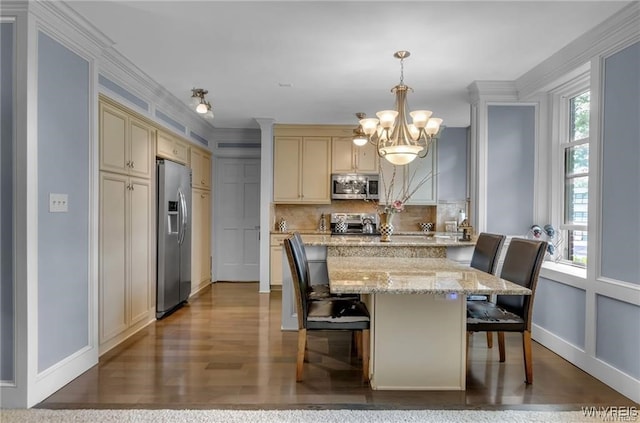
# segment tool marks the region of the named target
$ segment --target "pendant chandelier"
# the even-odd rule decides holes
[[[407,91],[414,91],[404,84],[404,59],[410,56],[410,51],[397,51],[393,56],[400,59],[401,67],[400,83],[390,90],[395,94],[395,110],[384,110],[376,113],[378,118],[364,118],[359,121],[362,130],[370,142],[377,145],[377,149],[379,156],[384,158],[394,165],[404,165],[410,163],[417,157],[424,158],[428,154],[431,144],[438,138],[444,127],[440,127],[443,119],[432,117],[432,111],[426,110],[417,110],[409,113],[412,119],[412,124],[407,124]]]

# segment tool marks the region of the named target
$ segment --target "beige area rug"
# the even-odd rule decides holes
[[[41,422],[54,423],[58,422],[89,423],[103,422],[134,423],[219,422],[242,423],[274,423],[278,422],[307,423],[361,423],[365,422],[388,423],[402,422],[419,423],[495,423],[499,422],[528,423],[572,423],[599,422],[604,420],[596,417],[587,417],[583,412],[567,411],[554,412],[550,411],[523,411],[515,410],[493,411],[461,410],[84,410],[10,409],[0,411],[0,422],[5,423]]]

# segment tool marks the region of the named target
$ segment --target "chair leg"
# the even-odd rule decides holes
[[[524,360],[525,372],[525,382],[530,385],[533,381],[532,355],[531,344],[531,334],[529,331],[525,331],[522,333],[523,347]]]
[[[369,371],[370,349],[370,333],[369,329],[364,329],[361,333],[361,341],[362,359],[363,383],[369,383]]]
[[[492,348],[493,344],[493,339],[492,332],[487,331],[486,334],[487,342],[487,346],[490,350]]]
[[[306,329],[300,328],[298,331],[298,348],[297,352],[296,375],[296,381],[298,382],[302,381],[303,377],[303,368],[305,355],[307,336]]]
[[[497,335],[498,339],[499,353],[499,361],[504,363],[505,359],[505,343],[504,332],[498,332]]]

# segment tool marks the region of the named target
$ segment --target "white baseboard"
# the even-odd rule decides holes
[[[599,359],[590,355],[585,351],[561,338],[555,334],[533,323],[532,328],[532,338],[536,341],[560,356],[596,378],[627,397],[640,404],[640,381]]]
[[[96,347],[86,347],[36,376],[33,391],[29,392],[27,407],[31,407],[42,401],[54,393],[68,383],[98,363],[98,353]]]

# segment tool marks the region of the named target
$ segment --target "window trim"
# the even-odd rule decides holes
[[[565,185],[566,181],[565,166],[565,153],[567,148],[588,143],[590,152],[593,147],[593,129],[590,124],[590,132],[589,137],[577,140],[569,141],[570,127],[570,115],[569,108],[571,98],[591,90],[590,71],[585,71],[584,73],[553,90],[550,91],[551,107],[551,162],[549,168],[551,172],[550,183],[550,223],[564,233],[569,230],[584,231],[588,233],[589,224],[566,224],[564,218],[565,214]],[[564,257],[552,266],[556,272],[565,267],[567,273],[575,276],[582,275],[586,278],[586,269],[589,265],[583,266],[577,265],[566,259]],[[563,251],[568,241],[564,239],[562,247]],[[591,165],[590,171],[582,176],[591,176]],[[593,107],[590,107],[590,114],[593,115]],[[591,93],[591,103],[593,103],[593,93]],[[573,177],[578,177],[576,173]]]

